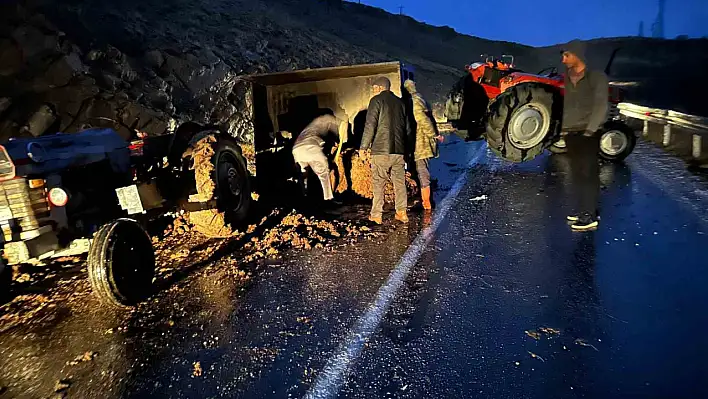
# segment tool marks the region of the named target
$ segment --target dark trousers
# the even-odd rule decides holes
[[[586,217],[593,219],[597,218],[597,210],[600,186],[598,157],[599,147],[599,136],[588,137],[581,134],[570,134],[565,138],[570,161],[572,188],[571,192],[574,194],[574,202],[575,212],[577,216]]]

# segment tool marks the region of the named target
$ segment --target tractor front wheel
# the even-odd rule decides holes
[[[489,146],[497,155],[511,162],[522,162],[530,160],[542,153],[556,138],[554,133],[562,114],[562,99],[556,89],[545,85],[533,83],[527,83],[514,86],[498,96],[489,108],[486,130],[486,138]]]
[[[101,227],[95,235],[90,247],[87,260],[89,279],[94,293],[104,304],[117,308],[123,308],[136,305],[149,297],[152,292],[152,285],[155,272],[155,258],[151,240],[141,225],[131,219],[118,219]]]

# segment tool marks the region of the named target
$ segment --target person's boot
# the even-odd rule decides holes
[[[403,223],[408,223],[409,221],[406,211],[397,211],[395,217],[395,219]]]
[[[376,217],[374,216],[369,216],[369,218],[368,220],[378,225],[384,224],[381,216]]]
[[[423,208],[425,210],[432,210],[432,205],[430,200],[430,196],[431,192],[430,187],[422,187],[421,189],[421,193]]]

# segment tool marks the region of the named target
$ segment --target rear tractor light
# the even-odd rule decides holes
[[[34,189],[44,187],[45,183],[46,182],[42,179],[30,179],[28,183],[30,189]]]
[[[58,187],[54,187],[49,190],[48,195],[48,199],[51,204],[56,207],[61,207],[65,206],[68,202],[69,197],[67,192],[63,189]]]

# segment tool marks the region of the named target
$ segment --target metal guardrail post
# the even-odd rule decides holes
[[[673,144],[673,150],[680,151],[687,155],[689,142],[691,144],[690,153],[694,159],[699,160],[703,155],[703,135],[708,135],[708,117],[698,116],[681,113],[676,111],[645,107],[629,103],[621,103],[617,105],[621,115],[630,118],[643,120],[643,129],[642,133],[643,137],[655,141],[658,139],[659,129],[663,127],[663,134],[662,143],[665,148]],[[673,127],[677,128],[678,140],[672,140]],[[691,141],[686,140],[683,135],[686,131],[691,133]]]
[[[664,124],[663,137],[663,144],[664,146],[668,146],[670,144],[671,140],[671,126],[670,124],[666,124],[665,126]]]
[[[702,147],[702,136],[698,134],[694,134],[693,136],[692,145],[692,154],[693,158],[697,159],[701,157]]]

